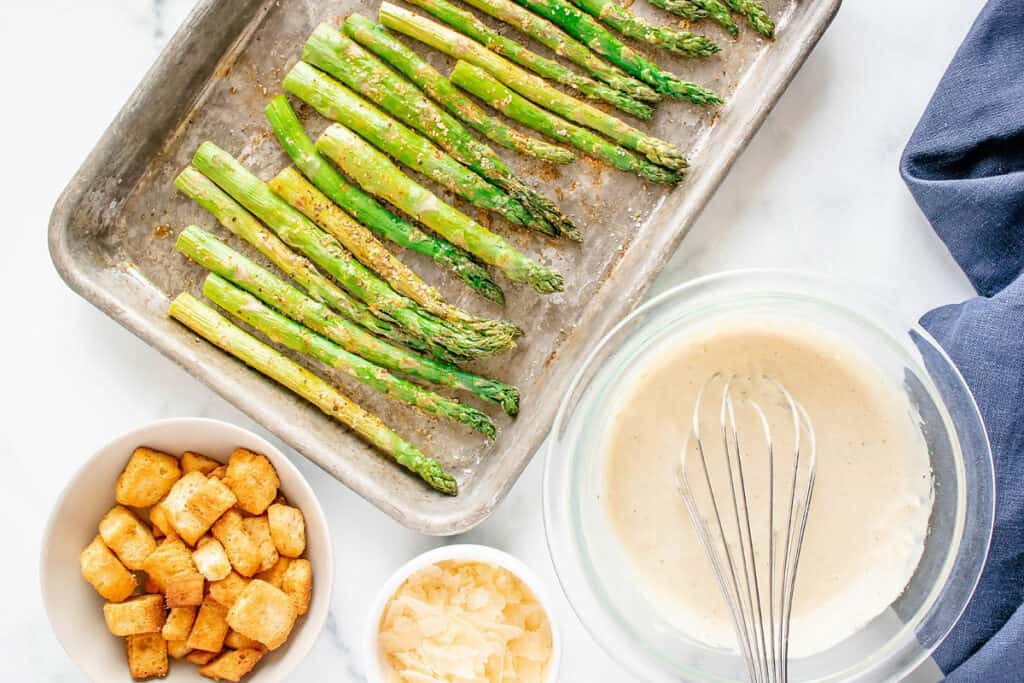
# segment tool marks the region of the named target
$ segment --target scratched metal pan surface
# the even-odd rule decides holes
[[[492,305],[415,253],[401,257],[454,302],[480,314],[507,317],[527,331],[515,352],[474,364],[473,369],[518,385],[522,391],[522,413],[512,421],[483,405],[499,423],[499,436],[492,445],[456,424],[430,419],[306,361],[424,450],[440,459],[461,483],[458,498],[437,495],[312,406],[202,340],[166,316],[169,300],[184,289],[198,295],[204,272],[173,249],[175,234],[192,222],[214,231],[251,256],[260,256],[228,234],[209,215],[175,192],[171,181],[203,140],[214,140],[267,180],[288,163],[263,119],[262,109],[299,55],[304,40],[316,24],[357,11],[375,18],[378,0],[203,0],[182,26],[59,199],[52,215],[49,234],[51,254],[59,273],[73,289],[403,525],[428,534],[446,535],[465,531],[484,520],[509,490],[547,434],[564,390],[589,348],[637,303],[831,21],[841,0],[771,0],[766,4],[778,23],[778,39],[768,43],[746,27],[735,41],[706,21],[698,28],[722,44],[721,54],[707,60],[680,60],[657,54],[659,63],[726,96],[728,104],[714,113],[679,102],[663,102],[647,129],[687,149],[693,170],[677,188],[648,186],[635,177],[585,160],[557,169],[507,153],[509,162],[573,216],[586,234],[582,246],[547,240],[494,220],[491,227],[565,275],[565,292],[546,297],[502,279],[508,299],[504,310]],[[631,6],[636,13],[667,23],[671,17],[638,0]],[[409,40],[409,44],[445,71],[452,65],[443,56]],[[326,122],[306,111],[309,133],[318,134]]]

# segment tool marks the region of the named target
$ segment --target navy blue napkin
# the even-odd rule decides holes
[[[991,553],[978,589],[964,616],[934,656],[949,681],[997,683],[1024,680],[1024,0],[989,0],[945,74],[904,152],[899,169],[913,196],[980,296],[929,312],[921,321],[958,365],[975,396],[989,432],[996,463],[997,513]]]

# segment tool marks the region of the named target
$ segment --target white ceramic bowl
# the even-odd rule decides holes
[[[384,610],[390,598],[404,581],[417,571],[434,564],[448,560],[486,563],[507,569],[527,585],[546,612],[552,632],[552,653],[546,683],[555,683],[558,679],[562,647],[560,633],[548,591],[533,571],[520,561],[507,553],[487,546],[468,544],[458,544],[439,547],[424,553],[411,560],[396,571],[383,586],[374,602],[367,621],[364,634],[365,663],[368,683],[386,683],[386,664],[380,656],[377,642],[380,621]]]
[[[283,495],[306,516],[307,556],[313,566],[313,592],[309,612],[299,619],[288,641],[280,648],[264,657],[245,681],[249,683],[271,683],[283,680],[308,654],[325,623],[329,608],[333,571],[333,554],[324,514],[309,484],[287,457],[265,439],[232,424],[204,418],[179,418],[159,421],[124,434],[97,451],[75,473],[58,498],[44,532],[40,560],[42,597],[51,625],[67,654],[91,680],[107,683],[130,683],[124,641],[108,633],[102,613],[103,599],[80,575],[79,552],[96,536],[100,519],[114,504],[114,484],[136,446],[146,446],[177,455],[188,449],[224,461],[237,446],[264,454],[277,470]],[[194,664],[172,660],[168,682],[205,681]]]

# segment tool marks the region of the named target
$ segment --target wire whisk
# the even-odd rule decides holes
[[[783,385],[770,377],[747,380],[715,374],[703,385],[695,402],[689,436],[681,455],[680,487],[688,511],[709,560],[731,616],[739,647],[752,683],[784,683],[788,682],[790,626],[799,561],[809,514],[815,479],[816,452],[813,428],[808,414]],[[715,447],[718,437],[722,440],[720,452]],[[767,474],[766,486],[758,482]],[[715,395],[720,385],[720,401]]]

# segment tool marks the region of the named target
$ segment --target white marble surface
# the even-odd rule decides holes
[[[0,355],[5,365],[0,396],[0,537],[5,545],[0,577],[0,681],[76,681],[82,678],[52,636],[38,596],[37,563],[41,530],[55,496],[80,461],[105,440],[138,424],[166,416],[207,415],[253,427],[247,418],[66,289],[50,265],[45,236],[49,212],[56,197],[185,13],[193,0],[1,0],[0,5],[0,54],[6,98],[0,117],[5,152],[0,175],[5,192],[0,273],[4,299]],[[919,213],[897,175],[897,157],[941,74],[983,0],[935,3],[930,0],[848,0],[834,24],[660,278],[656,291],[699,275],[735,267],[785,266],[826,272],[874,286],[912,314],[969,296],[970,288]],[[412,556],[443,541],[408,532],[298,457],[333,522],[337,569],[331,621],[294,681],[363,681],[359,634],[367,607],[383,577]],[[539,498],[543,458],[538,456],[493,518],[458,540],[491,544],[519,556],[557,588],[545,548]],[[563,600],[558,609],[566,643],[563,681],[631,682],[591,641]]]

